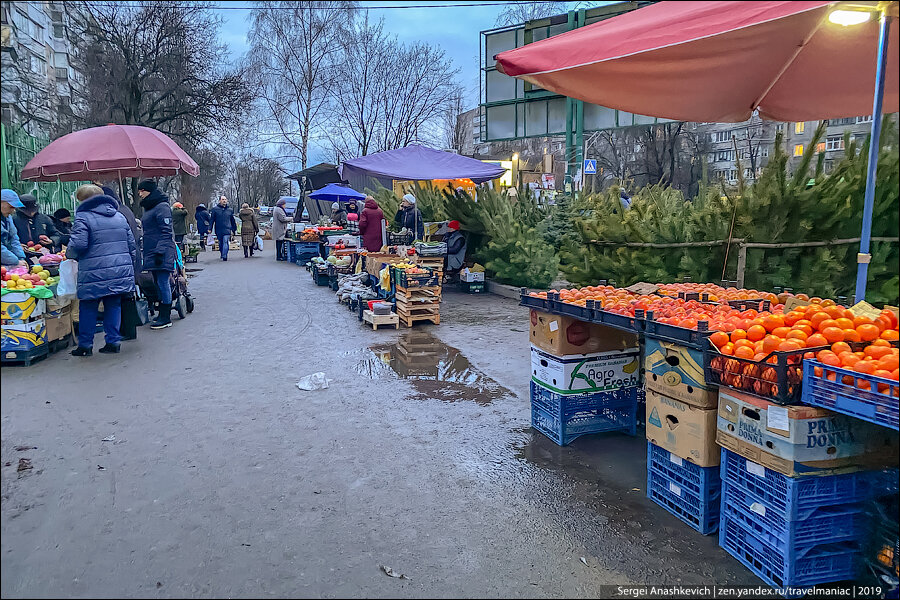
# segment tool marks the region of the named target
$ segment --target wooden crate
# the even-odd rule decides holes
[[[440,301],[442,290],[441,286],[420,287],[416,288],[409,288],[398,285],[397,284],[395,294],[396,297],[402,297],[406,300],[427,300],[436,299]]]
[[[386,325],[392,325],[395,329],[399,329],[399,318],[397,313],[393,313],[386,315],[377,315],[371,310],[363,310],[363,321],[373,326],[373,330],[377,330],[379,326]]]
[[[398,313],[400,324],[407,328],[411,328],[415,322],[426,321],[430,321],[437,325],[440,325],[440,317],[439,313],[432,314],[414,315],[405,316]]]
[[[444,263],[444,257],[439,256],[437,257],[426,257],[418,256],[415,261],[417,265],[427,268],[439,271],[443,271]]]

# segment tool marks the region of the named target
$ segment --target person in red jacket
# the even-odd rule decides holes
[[[376,252],[380,250],[383,245],[382,232],[382,222],[384,219],[384,214],[372,196],[367,196],[365,201],[364,208],[360,216],[359,223],[359,230],[366,250]]]

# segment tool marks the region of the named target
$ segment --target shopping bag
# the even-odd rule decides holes
[[[77,261],[69,259],[63,261],[59,267],[59,280],[56,294],[60,297],[75,297],[77,289]]]
[[[216,240],[215,236],[213,232],[210,232],[207,236],[206,240],[206,244],[210,246],[212,246],[215,244]]]
[[[258,233],[255,237],[256,245],[256,249],[260,251],[264,250],[263,249],[263,242],[262,238]]]
[[[135,305],[138,317],[139,325],[144,325],[150,322],[149,307],[148,300],[144,297],[138,297],[135,301]]]

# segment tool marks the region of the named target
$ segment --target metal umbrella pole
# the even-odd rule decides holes
[[[890,22],[891,18],[884,9],[881,15],[878,54],[878,63],[876,73],[876,90],[874,98],[870,142],[868,153],[867,178],[865,191],[860,248],[857,258],[858,266],[855,293],[855,302],[865,301],[868,267],[871,260],[870,247],[871,230],[876,180],[876,174],[880,140],[887,54],[889,39]]]

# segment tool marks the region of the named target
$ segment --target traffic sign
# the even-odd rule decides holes
[[[597,170],[596,159],[584,159],[584,165],[583,170],[584,174],[596,174]]]

